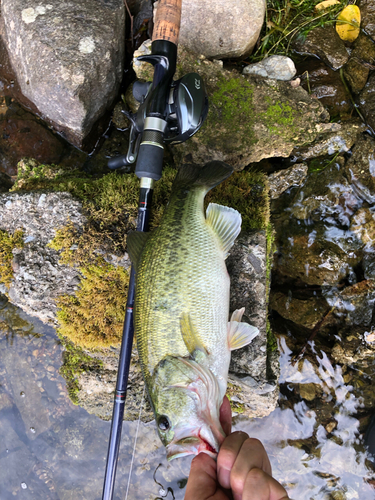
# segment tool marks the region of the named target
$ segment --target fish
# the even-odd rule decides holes
[[[170,199],[158,227],[150,233],[134,232],[128,235],[127,244],[128,252],[135,270],[136,282],[134,310],[134,329],[143,376],[154,413],[159,436],[166,449],[168,460],[202,452],[215,458],[225,437],[219,418],[221,405],[226,392],[231,350],[240,348],[248,344],[259,332],[257,328],[241,321],[245,308],[234,311],[229,322],[230,281],[225,261],[233,244],[241,229],[241,215],[233,208],[210,203],[204,213],[204,198],[208,191],[230,176],[233,168],[221,161],[212,161],[202,167],[187,165],[180,167],[173,184]]]

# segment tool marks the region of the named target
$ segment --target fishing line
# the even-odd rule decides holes
[[[143,390],[143,391],[140,408],[136,431],[135,439],[133,449],[131,462],[130,467],[126,492],[125,499],[126,500],[128,499],[128,495],[129,491],[132,472],[135,455],[136,446],[138,435],[140,423],[141,415],[145,394],[145,384]]]

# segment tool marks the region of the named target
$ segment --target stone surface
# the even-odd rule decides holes
[[[248,65],[244,67],[242,73],[246,75],[257,75],[273,79],[287,81],[292,79],[296,74],[296,69],[293,61],[289,57],[283,56],[274,55],[264,59],[258,63]]]
[[[15,277],[8,291],[11,301],[30,314],[38,317],[45,322],[55,322],[56,309],[55,298],[64,293],[73,294],[80,281],[79,271],[71,267],[59,264],[59,257],[58,252],[46,246],[54,238],[56,230],[66,225],[70,221],[78,226],[83,224],[85,218],[82,213],[82,204],[71,197],[69,193],[36,193],[9,193],[0,195],[0,229],[5,230],[13,234],[15,230],[24,229],[24,247],[15,249],[12,265]]]
[[[371,127],[375,131],[375,72],[369,78],[366,85],[359,95],[359,106],[360,110],[364,117],[366,121]]]
[[[349,60],[349,55],[346,49],[343,41],[342,41],[334,28],[325,26],[327,27],[321,28],[322,27],[315,28],[309,32],[306,38],[303,42],[297,41],[294,44],[294,48],[299,54],[312,55],[320,58],[330,67],[335,70],[339,69]]]
[[[354,43],[350,58],[344,69],[344,75],[354,93],[359,93],[364,87],[367,81],[370,69],[374,65],[375,59],[375,44],[373,40],[362,32],[361,33]]]
[[[365,135],[360,137],[353,149],[353,153],[346,163],[345,170],[346,175],[349,181],[352,184],[357,196],[369,203],[375,203],[375,139],[368,135]]]
[[[118,91],[122,76],[124,52],[124,26],[125,6],[121,0],[85,0],[79,3],[69,1],[63,2],[52,0],[45,6],[34,0],[26,5],[23,0],[3,0],[2,7],[3,36],[22,92],[36,107],[44,119],[76,146],[80,146],[94,124],[111,105]]]
[[[255,45],[264,21],[265,9],[265,0],[241,0],[229,3],[225,0],[191,0],[182,3],[181,24],[179,38],[179,42],[198,54],[202,54],[209,58],[236,58],[250,53]]]
[[[230,164],[236,169],[240,170],[250,163],[276,156],[288,157],[294,147],[311,142],[317,137],[320,124],[328,119],[328,114],[316,99],[311,98],[302,87],[292,88],[289,83],[255,77],[245,77],[233,71],[227,71],[218,64],[199,57],[180,47],[177,78],[191,71],[196,71],[202,76],[207,89],[210,107],[206,122],[198,132],[188,141],[182,144],[172,146],[171,150],[176,163],[191,162],[202,164],[211,160],[221,160]]]
[[[323,127],[322,132],[312,144],[301,148],[296,148],[292,153],[299,159],[305,160],[325,155],[332,155],[338,153],[343,153],[349,151],[359,138],[360,133],[366,130],[365,124],[358,120],[355,120],[346,122],[329,124],[329,127]]]
[[[361,15],[361,28],[372,37],[375,42],[375,6],[372,0],[360,0],[358,5],[360,9]]]
[[[294,298],[292,294],[288,295],[282,292],[274,291],[270,296],[270,308],[274,310],[281,315],[284,319],[289,320],[299,325],[312,330],[322,318],[325,313],[329,308],[329,306],[324,298],[311,298],[304,300]]]
[[[269,175],[268,178],[271,199],[276,199],[284,192],[288,189],[293,186],[301,186],[303,183],[307,175],[308,167],[305,163],[298,163],[286,169],[281,170]]]
[[[24,157],[32,157],[44,163],[58,163],[63,155],[64,147],[63,142],[58,136],[54,134],[34,116],[20,107],[17,103],[12,102],[0,121],[0,170],[14,176],[17,172],[17,163]]]
[[[346,326],[350,327],[355,326],[359,326],[370,327],[372,322],[375,300],[375,280],[363,280],[351,286],[346,287],[342,292],[330,291],[327,295],[330,305],[335,307],[335,313],[340,315]]]
[[[10,176],[2,172],[0,172],[0,193],[7,192],[9,191],[13,184],[13,182]]]

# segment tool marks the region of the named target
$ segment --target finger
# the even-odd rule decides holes
[[[218,456],[217,460],[218,480],[222,487],[229,489],[230,487],[230,478],[231,470],[234,464],[244,442],[248,439],[248,435],[244,432],[239,431],[233,433],[226,437],[221,446]]]
[[[285,489],[273,478],[265,472],[257,468],[253,468],[248,474],[246,478],[243,491],[241,495],[234,493],[234,500],[288,500],[289,498]]]
[[[216,463],[214,459],[210,457],[205,453],[201,453],[193,459],[186,489],[184,500],[207,500],[213,497],[216,500],[227,500],[227,498],[222,491],[217,492],[218,485],[217,484]]]
[[[241,495],[244,489],[245,482],[250,471],[257,469],[263,471],[270,476],[272,475],[271,465],[267,454],[263,445],[258,439],[248,438],[243,442],[230,473],[230,486],[234,494]]]
[[[225,433],[228,435],[231,433],[232,421],[232,412],[229,400],[225,395],[220,410],[220,422]]]

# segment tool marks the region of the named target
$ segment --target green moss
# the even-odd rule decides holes
[[[221,141],[220,148],[225,152],[228,148],[231,152],[236,146],[232,140],[225,144],[222,143],[222,131],[219,135],[215,131],[225,129],[229,136],[231,130],[240,131],[242,136],[246,138],[247,144],[250,146],[257,141],[254,134],[253,129],[254,122],[253,115],[253,88],[245,78],[226,78],[220,73],[218,80],[214,88],[208,89],[210,102],[210,110],[205,124],[200,133],[200,140],[209,145],[214,146],[218,140]],[[243,147],[239,143],[238,148]]]
[[[24,244],[23,241],[23,230],[16,230],[13,235],[5,231],[0,230],[0,283],[4,283],[8,288],[13,278],[13,271],[12,267],[13,251],[16,248],[22,248]]]
[[[244,404],[237,401],[235,401],[234,397],[236,396],[240,389],[235,385],[228,382],[226,396],[227,396],[230,403],[231,408],[232,412],[237,412],[235,413],[240,414],[244,413],[245,409],[245,405]]]
[[[270,353],[271,353],[277,350],[278,349],[276,336],[275,335],[273,332],[269,321],[267,317],[267,352]]]
[[[274,104],[270,105],[265,113],[262,114],[263,121],[264,123],[272,134],[284,135],[285,131],[285,127],[290,129],[293,127],[295,119],[295,112],[292,107],[286,104],[279,101]]]
[[[220,184],[207,194],[206,200],[207,204],[211,202],[229,206],[239,211],[242,217],[242,231],[255,230],[266,230],[269,225],[270,207],[269,193],[266,174],[257,170],[251,169],[238,172],[234,172],[227,180]]]
[[[67,383],[67,387],[70,398],[74,404],[78,404],[78,400],[77,395],[79,391],[79,385],[77,380],[78,376],[85,371],[98,369],[102,366],[102,362],[98,359],[94,359],[88,355],[79,347],[68,341],[62,337],[61,341],[64,348],[63,359],[63,364],[60,369],[60,374],[63,376]]]

